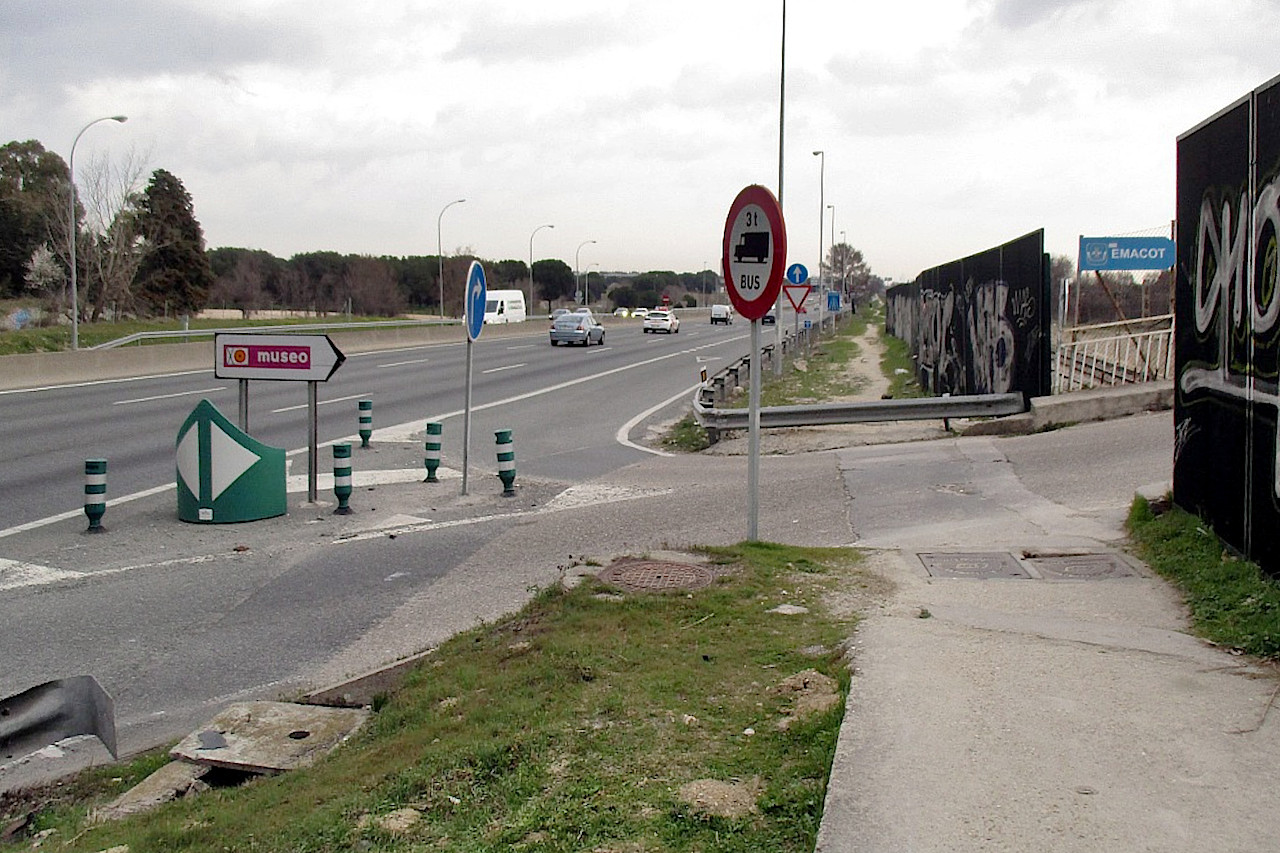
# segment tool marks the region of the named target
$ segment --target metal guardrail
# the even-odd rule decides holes
[[[1028,411],[1027,401],[1022,393],[973,395],[766,407],[760,409],[760,427],[790,427],[904,420],[943,420],[952,418],[989,417],[1017,414]],[[706,429],[721,430],[746,429],[749,425],[749,412],[746,408],[722,409],[707,407],[700,398],[694,400],[694,417]]]
[[[1138,332],[1121,323],[1104,324],[1094,327],[1082,327],[1064,332],[1074,338],[1059,344],[1055,355],[1054,384],[1053,393],[1057,394],[1098,386],[1110,386],[1168,379],[1173,373],[1174,350],[1172,315],[1142,320],[1128,324],[1134,326],[1144,323],[1149,327]],[[1153,322],[1163,324],[1163,328],[1150,328]],[[1118,330],[1124,330],[1125,334],[1114,334]]]
[[[455,319],[433,319],[429,320],[380,321],[290,324],[263,326],[248,326],[187,330],[144,332],[136,333],[87,348],[97,350],[110,349],[147,340],[188,339],[195,337],[212,337],[217,334],[228,333],[285,332],[310,333],[329,330],[365,330],[383,328],[410,327],[446,325],[458,325],[462,321]]]

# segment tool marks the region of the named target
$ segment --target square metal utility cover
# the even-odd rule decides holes
[[[1044,579],[1094,580],[1136,576],[1137,572],[1119,555],[1111,554],[1083,554],[1079,555],[1051,556],[1028,558],[1028,561]]]
[[[933,577],[946,578],[993,579],[997,578],[1029,579],[1030,575],[1012,554],[1005,552],[986,552],[944,553],[933,552],[917,554],[927,572]]]

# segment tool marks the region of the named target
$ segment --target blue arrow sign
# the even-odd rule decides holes
[[[469,339],[473,341],[478,339],[482,331],[486,304],[487,288],[485,275],[482,267],[478,261],[473,261],[469,269],[466,294],[466,322]]]
[[[807,282],[809,277],[809,273],[804,265],[796,263],[789,266],[785,274],[787,280],[793,284],[799,285]]]

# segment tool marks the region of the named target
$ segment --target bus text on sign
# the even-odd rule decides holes
[[[722,263],[726,286],[732,303],[739,314],[749,320],[759,320],[776,301],[781,287],[786,253],[786,234],[781,208],[773,194],[765,187],[753,185],[742,190],[731,205],[724,232]]]

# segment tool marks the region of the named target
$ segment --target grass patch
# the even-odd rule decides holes
[[[916,363],[906,342],[882,331],[881,340],[884,348],[881,363],[881,370],[891,384],[888,392],[893,399],[928,397],[919,384],[916,373]]]
[[[1138,555],[1159,574],[1175,583],[1182,591],[1197,633],[1214,643],[1266,659],[1280,659],[1280,583],[1263,573],[1257,565],[1234,555],[1202,520],[1176,507],[1157,514],[1146,499],[1138,496],[1131,506],[1126,524]]]
[[[64,325],[43,326],[16,330],[0,330],[0,355],[69,350],[71,346],[71,327],[69,323]],[[108,322],[80,323],[78,333],[80,347],[88,348],[142,332],[170,332],[183,330],[179,319],[158,320],[125,320]],[[337,322],[363,322],[389,319],[384,317],[348,317],[344,315],[332,315],[325,317],[238,320],[232,319],[191,319],[188,330],[201,330],[274,326],[330,324]],[[140,345],[181,342],[179,338],[152,341],[142,341]],[[192,340],[208,340],[207,336]]]
[[[699,425],[692,413],[686,415],[668,430],[661,440],[662,446],[668,449],[686,452],[697,452],[705,449],[711,445],[705,428]]]
[[[867,330],[867,318],[862,314],[847,316],[839,325],[834,333],[829,333],[816,342],[810,353],[791,356],[784,364],[782,375],[775,377],[771,370],[765,370],[761,385],[761,407],[829,402],[835,397],[853,394],[859,390],[859,385],[848,378],[848,363],[862,352],[856,340]],[[726,407],[746,408],[749,404],[749,394],[744,393],[725,403]]]
[[[99,851],[127,843],[130,851],[544,851],[810,851],[814,846],[849,679],[840,648],[853,622],[824,608],[824,594],[856,575],[857,551],[748,543],[704,552],[719,577],[711,586],[691,592],[622,594],[589,578],[570,590],[558,586],[542,591],[519,613],[460,635],[443,645],[350,743],[310,769],[210,792],[116,824],[92,827],[62,811],[48,820],[57,833],[44,846],[69,851]],[[834,702],[821,711],[796,716],[794,696],[779,688],[788,677],[810,669],[835,685]],[[692,782],[745,793],[745,808],[724,815],[695,805],[679,793]],[[419,820],[400,833],[368,819],[411,808]],[[786,615],[766,612],[783,603],[806,606],[808,614]]]

